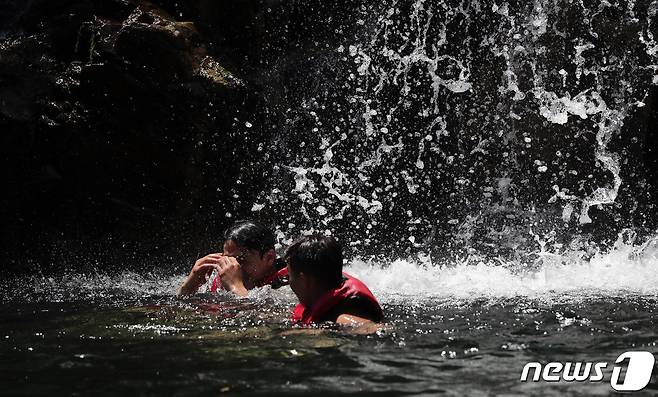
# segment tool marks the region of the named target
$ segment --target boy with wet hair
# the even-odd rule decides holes
[[[276,257],[274,233],[264,225],[250,220],[244,220],[235,223],[224,232],[223,253],[212,253],[197,260],[188,276],[177,292],[179,296],[193,295],[207,282],[213,271],[217,270],[217,276],[212,280],[211,293],[223,288],[240,296],[248,296],[248,290],[266,285],[271,285],[275,288],[285,284],[286,268],[282,260]]]
[[[343,265],[343,258],[342,249],[338,242],[332,237],[317,235],[303,237],[293,243],[287,250],[284,257],[287,267],[290,286],[299,300],[299,304],[295,307],[292,317],[294,323],[305,324],[319,323],[329,321],[344,325],[358,325],[381,322],[383,318],[383,313],[379,304],[369,289],[359,280],[342,271]]]

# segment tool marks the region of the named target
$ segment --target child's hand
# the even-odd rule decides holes
[[[248,296],[248,291],[244,285],[242,269],[236,258],[231,256],[222,256],[219,261],[219,275],[222,283],[226,289],[235,293],[241,296]]]
[[[219,262],[223,255],[219,253],[213,253],[197,260],[191,270],[187,278],[181,286],[178,293],[180,295],[190,295],[195,293],[208,279],[213,270],[216,269],[219,271]]]

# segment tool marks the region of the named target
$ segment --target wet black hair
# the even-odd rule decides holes
[[[310,235],[301,237],[288,247],[283,258],[289,265],[291,270],[297,274],[302,272],[308,275],[312,275],[320,284],[327,288],[333,288],[340,284],[342,280],[343,255],[341,246],[333,237],[320,235]]]
[[[250,220],[240,220],[229,227],[224,233],[224,241],[233,240],[236,245],[249,249],[258,250],[261,255],[271,249],[275,249],[275,237],[273,231],[266,226],[257,222]]]

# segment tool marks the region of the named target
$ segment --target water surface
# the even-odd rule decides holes
[[[273,395],[309,392],[315,394],[464,395],[612,395],[609,370],[603,383],[525,383],[518,381],[524,364],[530,361],[614,361],[620,353],[630,350],[658,351],[658,296],[654,262],[635,259],[624,262],[613,262],[619,252],[579,265],[546,266],[532,273],[514,272],[500,265],[463,263],[451,268],[433,268],[402,260],[392,262],[385,270],[365,261],[354,261],[348,270],[364,279],[381,299],[387,315],[385,329],[372,335],[358,335],[329,326],[305,330],[291,326],[288,317],[295,300],[289,289],[272,290],[268,287],[252,292],[248,300],[204,294],[183,301],[172,296],[182,276],[143,275],[126,272],[117,275],[77,274],[50,278],[32,278],[19,294],[4,284],[0,331],[0,372],[8,381],[0,393],[7,395],[214,395],[230,393]],[[657,393],[656,370],[644,394]],[[622,266],[633,271],[633,277],[619,272]]]

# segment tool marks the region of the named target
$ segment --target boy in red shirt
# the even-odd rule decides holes
[[[343,256],[341,247],[333,237],[318,235],[304,236],[295,242],[287,249],[284,259],[287,265],[290,286],[300,302],[293,311],[293,323],[309,324],[329,321],[344,325],[355,325],[381,322],[383,318],[383,312],[378,302],[369,289],[359,280],[342,271],[343,263]]]

